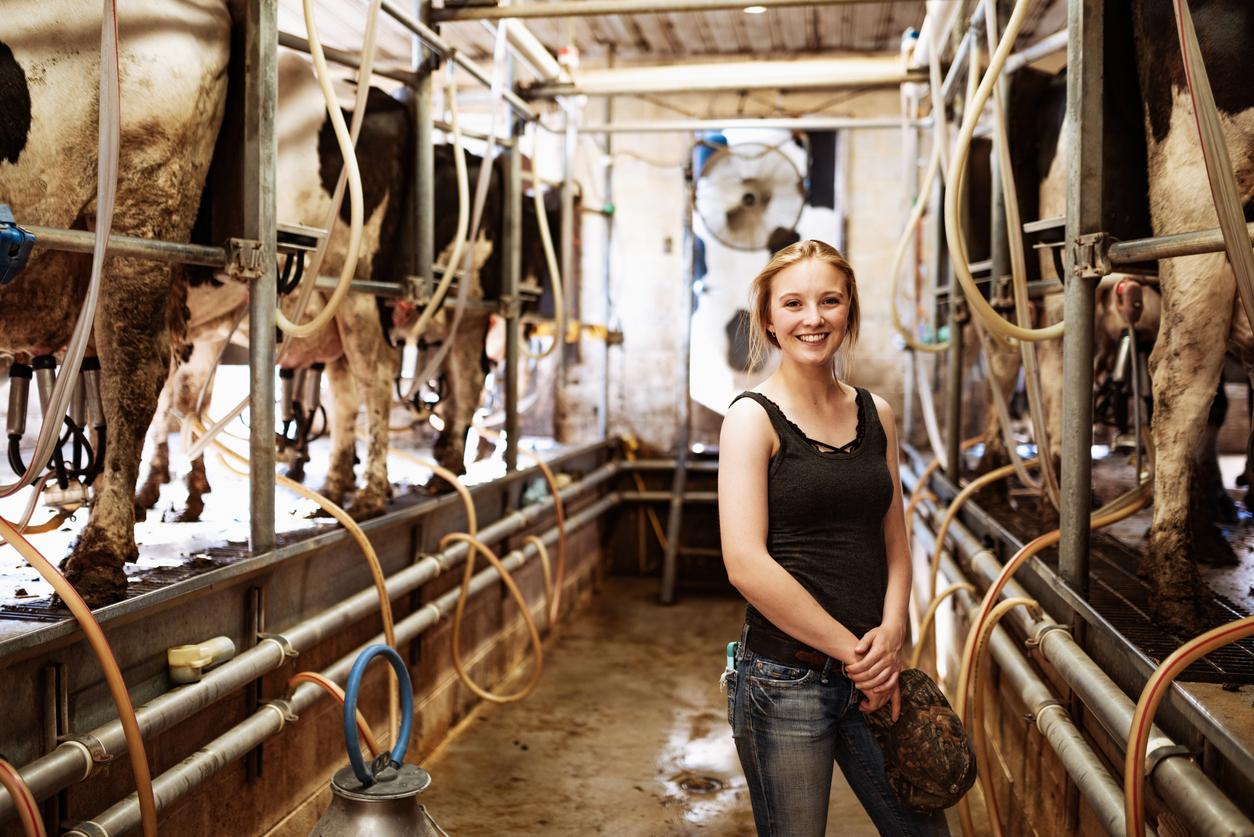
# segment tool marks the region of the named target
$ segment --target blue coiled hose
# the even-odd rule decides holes
[[[357,658],[347,678],[344,703],[344,726],[346,746],[351,767],[358,780],[366,787],[374,784],[376,772],[386,766],[399,767],[403,762],[411,732],[413,716],[413,692],[407,667],[401,657],[392,647],[382,644],[368,646]],[[366,668],[373,658],[381,655],[386,658],[396,673],[401,694],[401,722],[399,732],[391,752],[382,756],[368,767],[361,754],[356,723],[356,710],[359,691]]]

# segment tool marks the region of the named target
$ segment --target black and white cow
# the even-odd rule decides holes
[[[153,0],[123,6],[118,22],[121,68],[121,119],[120,171],[113,232],[187,242],[224,110],[233,8],[226,0]],[[0,203],[11,204],[20,223],[90,229],[95,219],[100,4],[77,0],[6,0],[0,34]],[[113,602],[126,595],[124,563],[137,559],[132,500],[142,444],[170,361],[171,345],[180,338],[185,322],[185,284],[179,267],[129,258],[109,259],[95,322],[94,342],[102,367],[102,397],[110,439],[89,521],[64,566],[68,577],[93,607]],[[65,346],[85,295],[91,259],[63,253],[36,252],[25,271],[0,291],[0,351],[20,358],[57,353]]]

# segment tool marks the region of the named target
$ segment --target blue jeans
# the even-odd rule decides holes
[[[746,778],[759,837],[823,837],[826,827],[833,763],[837,764],[881,835],[909,837],[946,837],[949,833],[943,811],[925,815],[905,808],[886,780],[882,752],[858,706],[862,696],[849,679],[829,664],[823,671],[783,664],[754,654],[742,645],[728,687],[728,715],[739,757]]]

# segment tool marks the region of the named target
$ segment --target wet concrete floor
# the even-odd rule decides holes
[[[546,647],[544,675],[536,691],[523,702],[504,706],[481,705],[424,764],[434,780],[422,801],[451,835],[686,835],[754,835],[748,795],[726,719],[726,700],[718,685],[727,641],[737,638],[744,602],[733,597],[683,596],[670,608],[657,604],[657,580],[610,578],[589,605],[577,612]],[[854,837],[878,833],[835,768],[827,834]]]

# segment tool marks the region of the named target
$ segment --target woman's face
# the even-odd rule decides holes
[[[850,304],[849,281],[845,275],[830,264],[813,259],[806,259],[782,270],[772,279],[768,331],[775,336],[785,357],[803,365],[830,366],[845,337]]]

